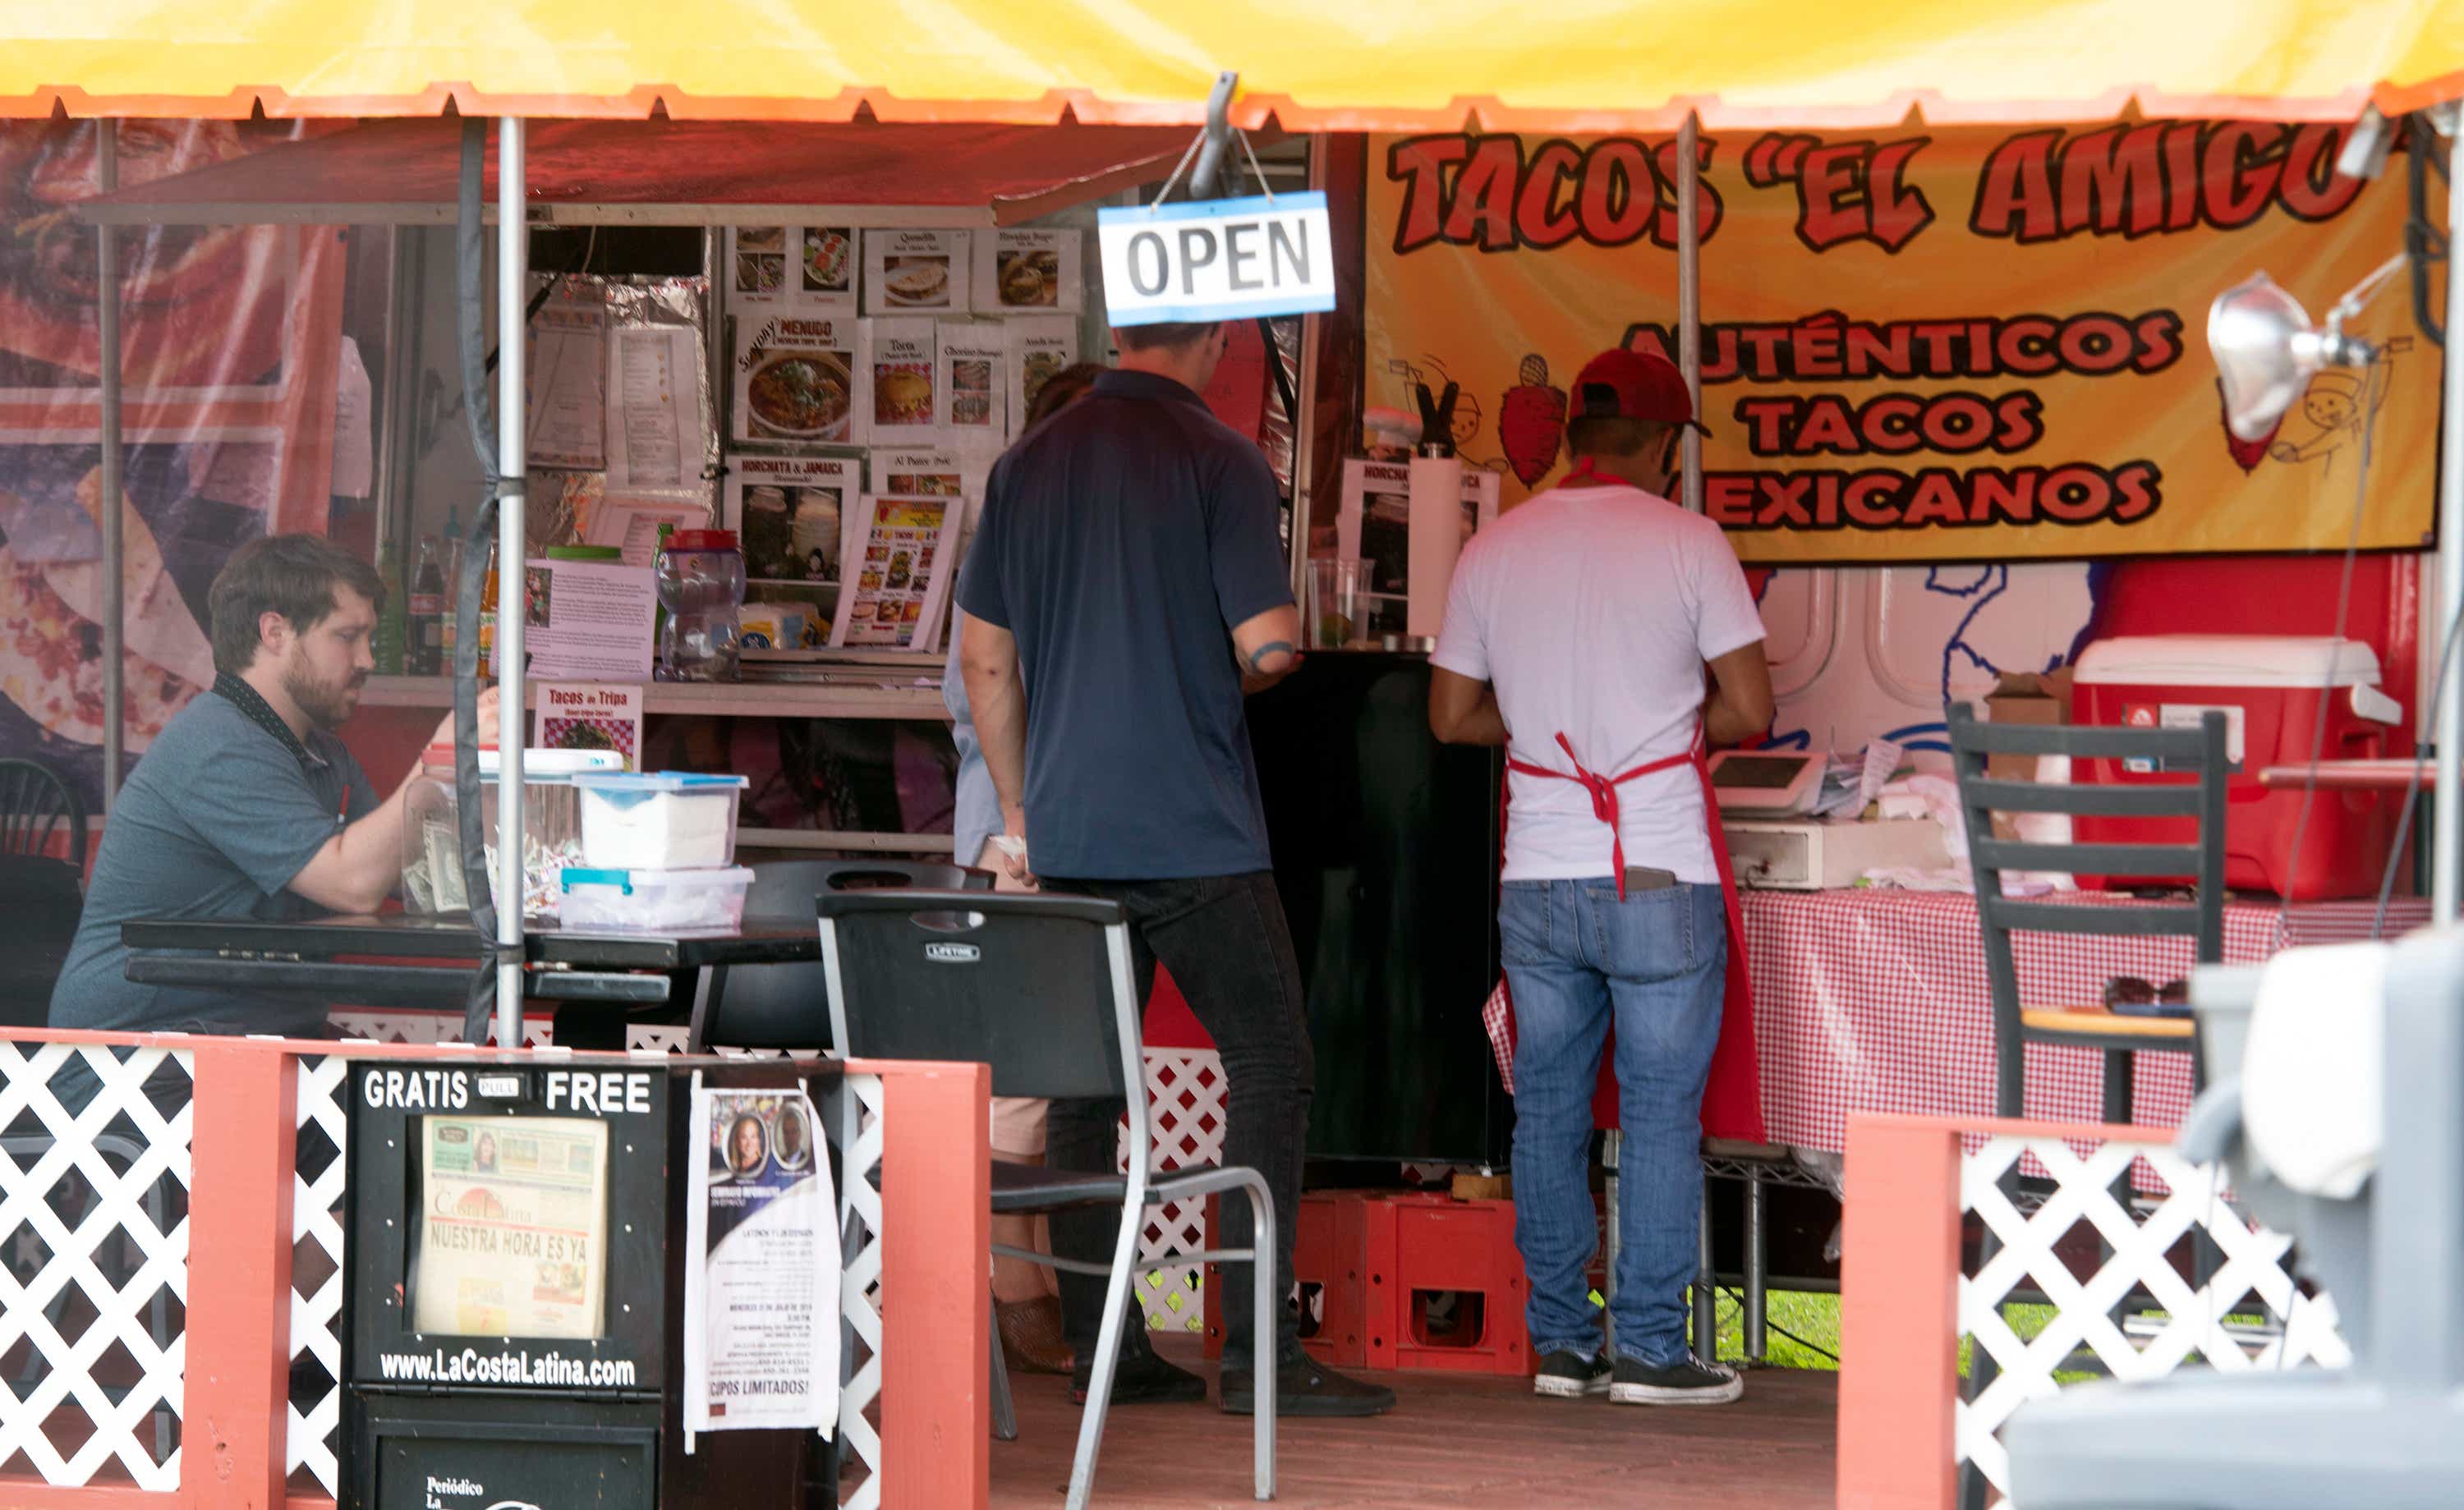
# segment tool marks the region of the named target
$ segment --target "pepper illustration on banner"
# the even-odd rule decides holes
[[[1704,505],[1749,564],[1958,563],[2342,549],[2352,531],[2356,471],[2369,458],[2359,538],[2365,549],[2420,549],[2431,526],[2439,373],[2406,349],[2419,342],[2411,311],[2395,299],[2372,307],[2365,334],[2388,358],[2366,373],[2323,374],[2264,446],[2215,448],[2218,400],[2201,331],[2211,296],[2261,266],[2312,308],[2325,308],[2402,242],[2406,186],[2343,180],[2333,172],[2346,126],[2172,120],[2020,129],[1946,126],[1890,140],[1746,131],[1700,142],[1703,412],[1714,432],[1704,448]],[[1413,383],[1438,371],[1497,405],[1508,509],[1559,473],[1564,404],[1548,371],[1615,342],[1674,358],[1678,343],[1673,143],[1629,138],[1553,140],[1489,132],[1373,138],[1367,201],[1367,404],[1410,407]]]
[[[1502,397],[1499,413],[1499,434],[1504,452],[1513,473],[1526,488],[1531,488],[1554,467],[1562,441],[1568,409],[1568,397],[1564,390],[1550,385],[1547,359],[1534,353],[1524,356],[1519,370],[1520,383]]]

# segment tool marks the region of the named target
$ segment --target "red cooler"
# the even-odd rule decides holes
[[[2266,790],[2257,779],[2261,768],[2308,763],[2325,699],[2324,759],[2384,756],[2402,709],[2380,689],[2380,666],[2374,649],[2358,642],[2314,638],[2201,635],[2111,639],[2091,644],[2077,662],[2073,717],[2083,725],[2194,728],[2208,710],[2226,713],[2229,761],[2226,882],[2233,889],[2272,892],[2303,901],[2375,896],[2392,842],[2399,793],[2320,790],[2314,800],[2297,865],[2294,849],[2303,795],[2299,789]],[[2189,843],[2189,821],[2080,817],[2075,834],[2081,843]],[[2071,778],[2078,783],[2148,784],[2191,779],[2112,759],[2076,762]],[[2081,886],[2100,886],[2105,878],[2081,876]]]

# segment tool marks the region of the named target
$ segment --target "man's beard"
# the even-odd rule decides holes
[[[355,694],[366,680],[365,673],[355,672],[338,684],[320,683],[304,666],[295,663],[284,670],[282,689],[312,724],[329,732],[341,728],[356,710]]]

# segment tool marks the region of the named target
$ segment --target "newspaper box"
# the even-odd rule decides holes
[[[346,1510],[567,1510],[800,1503],[807,1477],[833,1474],[839,1347],[837,1213],[824,1106],[836,1107],[837,1069],[826,1064],[717,1065],[715,1061],[562,1055],[354,1061],[348,1082],[342,1507]]]

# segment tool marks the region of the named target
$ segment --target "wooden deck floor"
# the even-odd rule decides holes
[[[1385,1376],[1401,1397],[1396,1412],[1371,1421],[1282,1423],[1278,1505],[1287,1510],[1401,1510],[1405,1507],[1550,1510],[1558,1505],[1646,1510],[1796,1510],[1833,1505],[1837,1374],[1776,1370],[1750,1373],[1745,1400],[1731,1407],[1698,1410],[1617,1407],[1600,1398],[1570,1403],[1538,1399],[1524,1381],[1423,1373]],[[1224,1415],[1211,1404],[1118,1410],[1110,1416],[1093,1502],[1125,1510],[1236,1510],[1255,1503],[1250,1495],[1248,1420]],[[991,1443],[992,1504],[997,1510],[1041,1510],[1062,1503],[1078,1418],[1061,1378],[1017,1378],[1020,1440]],[[1211,1374],[1189,1345],[1173,1338],[1162,1346],[1175,1361]]]

